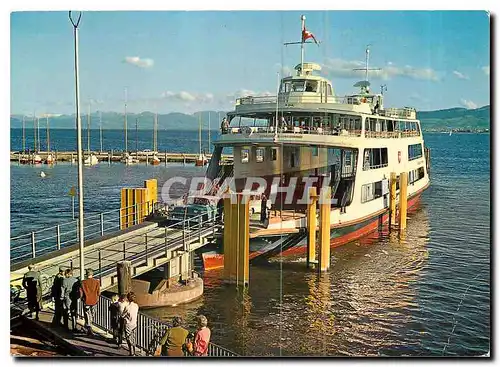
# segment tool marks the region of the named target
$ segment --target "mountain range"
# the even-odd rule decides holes
[[[454,108],[431,111],[423,111],[417,112],[417,117],[421,120],[423,131],[443,131],[453,129],[490,129],[490,106],[488,105],[476,109]],[[187,114],[176,112],[165,114],[158,114],[158,130],[197,130],[201,118],[203,129],[207,129],[210,115],[210,126],[212,130],[217,130],[220,125],[220,119],[227,113],[224,111],[202,111],[192,114]],[[154,112],[147,111],[137,114],[131,113],[127,114],[127,125],[129,130],[134,130],[136,123],[139,130],[153,130]],[[102,112],[102,129],[123,129],[124,123],[124,113],[110,112]],[[58,115],[49,117],[50,128],[75,129],[75,115]],[[10,115],[10,128],[22,128],[22,115]],[[91,113],[91,129],[98,129],[100,119],[99,112]],[[25,116],[26,128],[33,128],[33,117]],[[82,127],[87,128],[87,115],[82,115]],[[40,126],[45,126],[45,118],[40,118]]]

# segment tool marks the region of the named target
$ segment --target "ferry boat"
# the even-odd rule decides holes
[[[305,27],[305,17],[302,17],[302,42],[301,62],[295,68],[296,74],[282,78],[276,96],[247,96],[237,99],[234,111],[227,114],[230,124],[214,142],[215,146],[206,176],[211,180],[221,177],[219,164],[222,155],[228,150],[233,151],[232,187],[235,192],[243,192],[249,176],[263,178],[267,184],[263,194],[272,200],[272,207],[264,227],[251,227],[250,238],[295,233],[306,226],[305,210],[307,206],[301,199],[307,196],[309,187],[317,187],[318,193],[325,182],[331,189],[332,200],[331,215],[331,246],[335,247],[357,239],[375,230],[389,219],[389,180],[391,172],[408,172],[408,209],[414,208],[422,194],[430,185],[429,172],[430,167],[429,152],[425,147],[420,123],[415,109],[410,107],[386,108],[382,87],[380,93],[372,93],[368,79],[369,48],[366,54],[365,79],[355,84],[358,91],[345,96],[336,95],[331,81],[314,73],[321,70],[320,64],[304,62],[304,45],[311,34]],[[283,250],[283,255],[306,252],[305,234],[300,240]],[[206,265],[213,268],[222,266],[224,257],[219,254],[202,256]],[[399,183],[396,191],[399,197]]]

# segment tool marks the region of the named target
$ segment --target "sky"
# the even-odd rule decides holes
[[[490,18],[486,11],[338,11],[139,11],[84,12],[79,28],[80,101],[83,112],[97,110],[123,112],[126,97],[128,112],[150,111],[191,113],[202,110],[231,110],[238,96],[276,94],[278,72],[283,76],[289,75],[300,61],[300,47],[281,44],[300,40],[301,14],[306,15],[306,27],[320,41],[320,45],[306,44],[305,61],[316,62],[322,66],[321,74],[331,80],[336,95],[345,95],[358,91],[352,84],[364,78],[364,72],[351,70],[364,66],[366,45],[370,45],[370,67],[382,69],[369,74],[373,91],[379,91],[381,85],[386,85],[385,107],[413,106],[419,110],[432,110],[456,107],[475,108],[490,104]],[[66,114],[75,112],[73,28],[65,11],[13,12],[10,18],[11,114]]]

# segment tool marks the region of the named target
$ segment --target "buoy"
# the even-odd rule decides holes
[[[40,175],[42,178],[46,177],[46,175],[42,170],[40,174]]]

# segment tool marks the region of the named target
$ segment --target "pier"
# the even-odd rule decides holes
[[[10,161],[23,163],[31,158],[35,154],[39,155],[42,161],[46,161],[50,153],[54,159],[54,163],[63,162],[71,162],[76,163],[77,154],[76,151],[54,151],[50,152],[44,151],[26,153],[11,151],[10,154]],[[165,152],[157,152],[155,157],[159,158],[162,163],[175,163],[194,164],[199,157],[199,153],[187,153]],[[91,151],[91,154],[95,155],[101,163],[114,162],[119,162],[122,160],[124,152],[120,151],[107,151],[105,152]],[[139,152],[129,152],[129,155],[141,162],[145,164],[149,163],[154,156],[154,152],[147,152],[141,151]],[[232,160],[232,155],[223,155],[222,161]],[[211,153],[205,153],[206,160],[210,160],[212,155]],[[84,156],[88,157],[88,152],[84,151]]]

